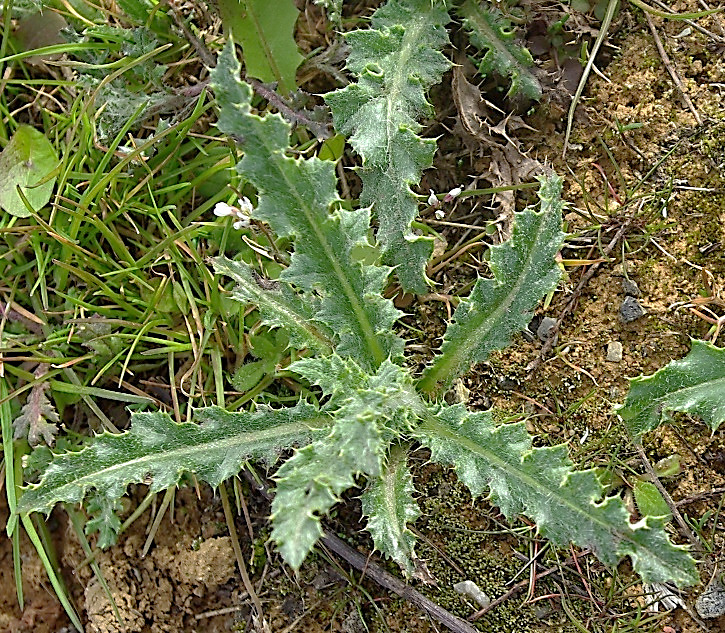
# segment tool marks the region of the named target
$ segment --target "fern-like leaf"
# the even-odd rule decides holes
[[[635,378],[630,381],[630,388],[625,403],[617,409],[632,437],[638,438],[643,434],[656,428],[676,410],[697,415],[715,431],[725,420],[725,348],[719,348],[709,343],[693,340],[691,351],[684,359],[672,362],[652,375]]]
[[[409,187],[419,182],[423,170],[431,166],[436,145],[435,140],[420,138],[419,117],[432,114],[432,108],[425,98],[427,89],[439,81],[451,63],[439,52],[448,42],[445,26],[449,20],[447,12],[427,0],[390,0],[372,15],[371,29],[354,31],[346,35],[350,50],[347,66],[358,82],[324,96],[331,109],[336,130],[349,136],[350,144],[361,155],[363,162],[360,174],[363,184],[360,204],[372,206],[379,223],[377,238],[382,248],[385,262],[395,267],[403,289],[419,293],[426,292],[425,265],[432,251],[432,239],[412,235],[410,226],[417,213],[417,202]]]
[[[694,562],[683,547],[674,545],[668,540],[662,517],[646,517],[634,525],[629,522],[629,513],[619,497],[602,498],[603,488],[594,470],[573,471],[565,445],[535,449],[523,423],[495,426],[489,412],[468,413],[462,406],[433,408],[431,417],[419,429],[421,442],[431,448],[433,461],[454,465],[460,479],[469,487],[473,496],[480,496],[489,488],[492,500],[509,519],[523,513],[535,521],[541,534],[562,546],[571,542],[591,549],[604,564],[615,565],[623,556],[630,556],[635,569],[646,583],[674,581],[679,586],[691,585],[699,580]]]
[[[542,95],[541,86],[529,69],[533,64],[532,56],[526,48],[514,42],[514,33],[509,22],[494,7],[483,7],[479,1],[467,0],[457,11],[463,19],[463,24],[468,32],[471,43],[485,53],[479,65],[479,73],[484,76],[494,71],[503,77],[510,77],[511,84],[507,96],[519,93],[533,100],[539,100]]]
[[[14,439],[27,438],[29,445],[34,447],[43,442],[49,446],[53,445],[58,429],[57,424],[60,419],[56,409],[46,396],[46,391],[49,386],[47,382],[41,381],[34,384],[29,394],[26,404],[22,407],[20,415],[13,422],[15,428]]]
[[[117,513],[121,509],[121,505],[118,499],[111,499],[92,490],[85,503],[85,507],[90,515],[90,519],[86,522],[85,529],[86,534],[91,534],[98,531],[98,539],[96,544],[100,549],[105,549],[115,544],[121,529],[122,525]]]
[[[364,368],[373,370],[388,357],[399,357],[402,353],[402,342],[391,329],[399,314],[390,301],[381,296],[390,269],[362,264],[353,254],[358,246],[370,247],[367,237],[370,218],[367,208],[351,212],[329,209],[338,202],[334,162],[316,159],[295,159],[288,156],[290,127],[280,115],[270,114],[262,118],[250,112],[251,87],[239,80],[240,66],[230,42],[220,55],[217,66],[212,72],[212,83],[220,108],[218,129],[239,139],[245,156],[237,165],[237,170],[259,190],[259,204],[254,213],[255,217],[269,224],[279,236],[295,236],[295,248],[290,265],[280,277],[305,291],[321,293],[323,300],[315,317],[336,333],[339,340],[336,349],[339,355],[352,357]]]
[[[407,462],[407,452],[404,446],[399,445],[392,448],[379,478],[371,480],[361,497],[363,514],[367,517],[367,530],[371,533],[376,549],[396,561],[409,577],[421,566],[414,552],[416,537],[407,526],[416,520],[421,513],[417,503],[413,497],[414,489],[412,478]]]
[[[564,238],[561,228],[561,215],[564,205],[560,198],[562,179],[554,175],[540,178],[541,211],[535,212],[531,208],[516,214],[511,239],[500,245],[491,248],[490,267],[494,275],[494,279],[479,279],[469,297],[462,301],[455,312],[453,320],[444,337],[441,352],[424,374],[419,384],[420,391],[437,395],[473,364],[485,360],[492,351],[508,345],[513,334],[525,328],[530,321],[533,310],[540,299],[556,286],[561,271],[555,259]]]
[[[254,270],[244,262],[234,261],[224,257],[217,257],[212,260],[215,272],[232,278],[237,284],[232,293],[233,298],[243,303],[257,305],[264,324],[271,328],[282,328],[288,335],[292,346],[298,349],[308,348],[322,354],[330,354],[333,348],[332,333],[323,325],[314,323],[314,316],[309,301],[304,302],[286,282],[272,282],[263,287],[263,281],[255,276]]]
[[[18,504],[18,513],[37,511],[49,512],[56,502],[80,502],[91,489],[111,500],[121,497],[130,483],[149,483],[152,492],[166,489],[177,484],[184,473],[192,473],[200,480],[216,486],[225,479],[237,473],[246,459],[259,459],[273,461],[280,450],[299,444],[304,444],[329,432],[329,420],[310,404],[301,401],[295,407],[281,410],[262,408],[254,412],[243,411],[231,413],[217,407],[211,407],[197,410],[194,417],[202,423],[177,423],[164,413],[138,413],[133,415],[131,430],[117,435],[105,433],[94,438],[94,442],[82,450],[55,456],[38,483],[27,488]]]

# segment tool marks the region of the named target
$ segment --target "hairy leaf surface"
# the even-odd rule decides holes
[[[197,478],[214,486],[238,472],[245,459],[260,459],[273,461],[280,450],[298,444],[304,444],[329,432],[329,420],[309,404],[300,401],[294,408],[282,409],[261,408],[254,412],[229,412],[217,407],[198,409],[194,416],[203,423],[176,423],[165,413],[138,413],[133,415],[131,430],[117,435],[106,433],[97,436],[92,444],[80,451],[58,455],[46,469],[39,484],[31,485],[24,493],[18,505],[20,514],[35,511],[49,512],[57,501],[80,502],[91,488],[109,499],[121,498],[130,483],[150,482],[150,491],[160,491],[177,484],[183,473],[193,473]]]
[[[334,163],[316,159],[295,159],[285,155],[289,148],[289,126],[279,115],[270,114],[262,118],[250,113],[251,88],[239,80],[240,66],[234,55],[233,46],[229,43],[220,55],[218,65],[212,72],[212,84],[220,106],[219,129],[239,139],[244,151],[244,158],[237,165],[237,170],[259,190],[259,203],[254,213],[255,217],[268,223],[279,236],[295,236],[295,249],[290,264],[281,278],[308,292],[317,292],[324,297],[315,316],[337,334],[339,342],[336,348],[339,355],[352,357],[366,369],[374,369],[388,357],[399,357],[402,352],[402,342],[391,329],[399,314],[390,301],[381,296],[390,269],[363,264],[354,257],[354,250],[360,245],[368,247],[369,209],[348,212],[338,209],[330,213],[330,207],[338,201]]]
[[[399,445],[392,448],[379,478],[371,480],[361,497],[363,514],[367,517],[367,529],[372,535],[376,549],[396,561],[408,576],[412,575],[416,570],[417,557],[414,552],[416,537],[407,526],[416,520],[420,514],[420,510],[413,496],[415,491],[411,474],[407,462],[407,452],[405,447]]]
[[[473,0],[467,0],[457,11],[463,19],[463,25],[469,33],[471,44],[486,52],[479,65],[479,73],[485,77],[493,71],[504,77],[510,77],[511,85],[508,95],[520,93],[531,99],[538,100],[543,96],[541,86],[529,69],[533,64],[532,56],[526,48],[514,42],[514,33],[510,23],[495,8],[481,6],[481,3]]]
[[[262,280],[255,276],[254,270],[244,262],[233,261],[225,257],[217,257],[212,260],[215,272],[233,278],[237,285],[231,294],[233,298],[243,303],[257,305],[264,324],[271,328],[283,328],[290,338],[290,344],[298,349],[309,348],[323,354],[330,354],[333,348],[332,333],[322,324],[315,324],[310,301],[305,302],[284,282],[267,282],[267,287],[262,286]]]
[[[404,290],[420,293],[427,292],[425,266],[432,251],[432,239],[412,235],[410,226],[417,213],[418,204],[409,186],[419,182],[422,170],[431,166],[436,145],[435,140],[418,137],[421,126],[417,119],[432,115],[432,108],[426,99],[426,91],[432,85],[439,82],[451,63],[439,52],[448,42],[445,26],[449,20],[447,12],[428,0],[391,0],[375,12],[371,19],[371,29],[354,31],[346,35],[350,50],[347,66],[358,81],[324,97],[331,108],[336,129],[349,137],[350,143],[363,159],[360,175],[363,182],[361,205],[371,205],[379,223],[377,238],[383,250],[385,262],[395,267]]]
[[[301,449],[278,470],[278,486],[272,508],[274,529],[272,535],[285,559],[293,568],[297,569],[322,533],[320,519],[338,500],[341,493],[355,484],[355,477],[361,474],[376,478],[381,475],[383,455],[391,441],[411,428],[416,413],[423,413],[423,404],[412,388],[411,378],[405,369],[386,360],[375,375],[367,374],[351,360],[332,355],[328,357],[303,359],[290,365],[290,369],[319,385],[330,398],[322,410],[336,420],[330,435],[320,439]]]
[[[380,412],[363,400],[348,403],[344,412],[337,413],[334,427],[330,435],[314,442],[299,450],[281,466],[276,475],[278,484],[272,506],[273,538],[286,562],[295,569],[299,568],[303,561],[322,534],[320,520],[339,500],[340,493],[355,485],[355,476],[363,474],[375,477],[380,473],[381,461],[385,446],[377,421]]]
[[[652,375],[632,379],[625,403],[617,409],[632,437],[638,438],[644,433],[655,429],[675,411],[687,412],[699,416],[714,432],[725,419],[725,348],[719,348],[709,343],[693,340],[691,351],[684,359],[672,362]]]
[[[514,334],[525,328],[531,319],[533,310],[540,299],[556,286],[561,272],[555,259],[564,238],[561,228],[561,214],[564,205],[560,198],[562,179],[555,175],[548,177],[539,177],[540,187],[541,211],[535,212],[531,208],[516,214],[511,239],[500,245],[491,248],[490,266],[494,279],[479,278],[469,297],[460,303],[454,314],[453,320],[444,337],[441,352],[425,372],[418,386],[425,393],[438,394],[452,383],[455,378],[469,370],[471,365],[485,360],[492,351],[506,347]]]
[[[674,582],[679,586],[695,584],[699,579],[694,562],[683,547],[673,545],[668,539],[662,518],[647,517],[635,524],[630,523],[627,508],[619,497],[602,498],[603,488],[594,470],[573,471],[565,445],[535,449],[523,423],[495,426],[490,413],[471,413],[461,406],[433,408],[431,417],[419,429],[421,441],[432,449],[432,460],[454,466],[460,478],[477,498],[490,488],[492,500],[509,519],[523,513],[535,521],[541,534],[562,546],[572,542],[581,547],[589,547],[603,563],[615,566],[623,556],[630,556],[635,570],[640,574],[645,582]]]

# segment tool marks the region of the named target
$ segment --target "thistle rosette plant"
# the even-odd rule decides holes
[[[235,280],[234,299],[257,306],[262,320],[270,328],[283,328],[301,357],[286,369],[317,392],[317,398],[301,398],[292,408],[261,406],[234,412],[210,406],[194,410],[191,420],[179,424],[164,412],[133,414],[131,430],[116,436],[104,432],[81,451],[56,455],[36,483],[28,487],[19,502],[18,513],[47,512],[58,502],[80,502],[91,492],[95,503],[111,506],[133,482],[150,482],[151,492],[177,485],[185,472],[214,486],[237,474],[247,460],[257,459],[273,465],[282,451],[295,449],[274,474],[276,486],[272,509],[272,536],[286,562],[297,570],[322,534],[321,520],[348,489],[366,481],[361,503],[376,549],[395,560],[407,575],[415,574],[422,564],[415,553],[415,537],[409,526],[419,514],[408,454],[415,445],[428,447],[432,461],[452,466],[476,499],[486,494],[510,520],[524,514],[535,522],[541,534],[557,544],[590,548],[605,564],[614,565],[627,555],[646,583],[672,581],[681,586],[697,582],[696,565],[685,549],[669,541],[662,517],[645,517],[633,524],[620,497],[606,497],[595,470],[575,470],[564,445],[535,448],[523,422],[497,425],[492,412],[473,411],[461,404],[447,405],[442,397],[456,379],[496,350],[509,346],[513,336],[527,326],[540,299],[556,287],[561,272],[555,258],[563,242],[561,179],[554,175],[540,178],[539,205],[516,214],[511,239],[490,249],[490,278],[479,278],[469,296],[461,300],[438,352],[419,377],[404,365],[404,340],[394,332],[400,313],[383,293],[393,270],[386,263],[383,239],[372,240],[370,207],[344,205],[338,195],[334,162],[292,156],[289,124],[278,114],[257,115],[251,107],[252,89],[240,79],[240,66],[230,42],[220,55],[211,82],[219,108],[218,129],[239,141],[243,157],[235,167],[244,181],[256,189],[258,205],[244,210],[294,245],[288,265],[272,284],[243,262],[221,257],[212,261],[217,273]],[[406,20],[409,12],[385,13],[386,20]],[[379,124],[374,117],[357,121],[359,129]],[[381,207],[377,211],[379,226],[386,221]]]

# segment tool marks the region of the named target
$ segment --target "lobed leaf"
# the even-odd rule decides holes
[[[390,269],[363,264],[354,255],[360,245],[368,248],[369,210],[365,209],[349,212],[337,209],[330,213],[331,206],[339,201],[336,190],[335,166],[333,162],[289,157],[289,126],[279,115],[269,114],[262,118],[250,113],[251,88],[239,80],[240,67],[230,42],[220,55],[218,65],[212,72],[212,83],[220,108],[218,129],[239,139],[244,149],[244,157],[237,165],[237,170],[259,190],[259,203],[254,216],[269,224],[279,236],[295,236],[295,248],[290,265],[280,278],[309,293],[318,293],[323,297],[314,317],[336,333],[338,355],[354,358],[365,370],[375,370],[387,357],[400,358],[403,342],[391,331],[399,313],[390,301],[381,296]]]
[[[432,114],[432,108],[426,99],[426,90],[439,81],[451,63],[439,52],[448,42],[445,26],[449,21],[448,12],[427,0],[390,0],[372,15],[371,29],[354,31],[345,35],[350,48],[347,67],[357,79],[356,83],[326,95],[325,100],[331,107],[335,129],[350,137],[349,142],[362,158],[362,167],[359,171],[363,184],[360,204],[371,205],[378,221],[377,239],[382,248],[384,261],[395,268],[404,290],[420,293],[427,292],[425,266],[432,251],[432,239],[413,235],[410,224],[417,215],[418,203],[409,186],[419,182],[423,170],[431,166],[436,146],[435,139],[423,139],[417,134],[421,129],[418,119]]]
[[[229,276],[237,283],[232,293],[233,298],[243,303],[257,305],[264,324],[271,328],[282,328],[289,336],[291,345],[299,349],[308,348],[323,354],[331,354],[333,347],[332,334],[324,325],[315,323],[310,301],[305,302],[284,282],[266,282],[267,286],[263,288],[262,281],[251,267],[243,262],[231,260],[225,257],[216,257],[212,262],[216,274]]]
[[[709,343],[693,339],[691,351],[684,359],[672,362],[652,375],[631,379],[629,392],[625,401],[617,410],[631,436],[638,439],[642,434],[655,429],[675,411],[687,412],[699,416],[714,432],[725,419],[725,348],[719,348]]]
[[[532,56],[526,48],[514,42],[514,32],[510,24],[496,8],[483,6],[474,0],[468,0],[459,7],[458,12],[463,19],[464,28],[469,32],[469,37],[472,44],[485,52],[478,69],[480,74],[485,76],[494,71],[504,77],[510,77],[511,83],[507,96],[519,93],[533,100],[539,100],[543,92],[538,81],[529,69],[533,64]]]
[[[489,488],[492,500],[509,519],[523,513],[536,522],[540,533],[557,544],[564,546],[571,542],[581,547],[589,547],[601,561],[608,565],[615,565],[623,556],[630,556],[634,568],[646,582],[674,582],[679,586],[691,585],[699,581],[694,561],[683,547],[672,544],[668,539],[663,517],[647,517],[635,524],[630,523],[628,511],[619,496],[602,498],[603,488],[594,470],[574,471],[565,446],[534,448],[523,423],[495,426],[489,412],[468,413],[463,406],[443,407],[431,408],[431,416],[419,429],[421,442],[432,450],[432,460],[454,466],[460,479],[468,486],[474,496],[480,496]]]
[[[373,376],[366,373],[352,360],[333,355],[325,358],[305,358],[290,365],[290,369],[322,387],[325,394],[331,396],[322,410],[336,420],[330,434],[297,451],[277,472],[278,487],[272,507],[273,537],[285,559],[292,567],[298,568],[322,533],[320,519],[338,500],[341,493],[355,484],[355,477],[362,474],[374,478],[381,476],[383,456],[391,441],[412,428],[412,418],[423,411],[423,405],[413,388],[408,371],[387,359]]]
[[[132,414],[132,425],[129,431],[117,435],[105,433],[95,437],[93,443],[79,451],[56,455],[44,472],[39,483],[28,486],[18,504],[18,513],[49,512],[56,502],[80,502],[91,489],[111,500],[121,497],[130,483],[150,483],[150,491],[160,491],[176,485],[184,473],[190,473],[213,486],[238,472],[245,459],[260,459],[273,461],[280,450],[299,444],[305,444],[329,431],[329,420],[310,404],[301,401],[295,407],[281,410],[265,408],[252,412],[243,411],[231,413],[215,406],[196,410],[194,415],[201,423],[176,423],[164,412]]]
[[[412,478],[407,462],[407,452],[405,447],[399,445],[392,448],[380,476],[370,481],[361,497],[363,515],[367,517],[367,530],[371,533],[376,549],[388,556],[398,563],[408,577],[415,573],[420,564],[414,552],[416,537],[407,526],[420,516],[420,510],[413,496],[415,491]]]
[[[355,484],[355,477],[360,474],[379,476],[382,457],[385,447],[376,419],[376,410],[364,406],[348,407],[345,414],[338,414],[332,431],[329,436],[320,439],[299,450],[281,466],[276,475],[277,487],[272,506],[273,539],[277,544],[284,559],[293,569],[298,569],[322,534],[320,520],[339,500],[339,495]]]
[[[532,312],[539,300],[556,286],[561,271],[555,259],[564,238],[561,228],[563,203],[560,196],[563,181],[559,176],[554,175],[547,177],[539,177],[541,209],[538,213],[529,208],[516,214],[511,239],[490,249],[490,267],[495,278],[478,280],[469,296],[460,303],[444,336],[441,352],[426,370],[419,383],[419,389],[425,393],[437,395],[451,384],[455,378],[469,370],[471,365],[485,360],[493,350],[507,347],[514,333],[523,330],[531,320]]]

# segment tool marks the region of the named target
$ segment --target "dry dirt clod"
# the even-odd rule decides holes
[[[621,342],[615,341],[610,341],[607,346],[607,353],[606,360],[609,362],[618,363],[622,361],[623,357],[623,346]]]

